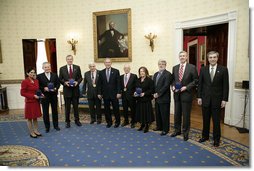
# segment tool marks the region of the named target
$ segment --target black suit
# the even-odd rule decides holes
[[[70,111],[71,103],[72,103],[74,111],[75,122],[79,121],[78,104],[80,94],[79,85],[81,83],[82,79],[81,71],[79,66],[75,65],[73,65],[72,71],[73,69],[72,79],[73,79],[78,82],[78,85],[74,87],[68,87],[65,83],[67,80],[68,82],[70,78],[67,67],[69,67],[70,66],[66,65],[62,67],[61,66],[59,73],[59,78],[60,82],[63,86],[63,91],[65,103],[65,122],[69,123],[70,121]]]
[[[184,137],[188,137],[189,132],[190,128],[190,116],[192,104],[193,96],[192,91],[196,86],[198,80],[198,76],[196,68],[194,65],[186,63],[185,71],[184,71],[182,80],[181,81],[182,86],[186,86],[187,88],[188,89],[182,92],[174,92],[175,111],[174,120],[174,128],[176,133],[181,133],[182,117],[183,115],[183,131]],[[173,84],[174,86],[176,82],[180,82],[179,79],[179,70],[180,64],[179,64],[175,66],[174,65],[172,75],[173,73]]]
[[[89,107],[91,117],[91,121],[97,121],[101,122],[102,118],[101,113],[101,101],[98,97],[98,92],[99,76],[99,72],[97,69],[96,76],[92,76],[91,71],[87,71],[84,75],[83,93],[83,94],[87,94],[87,96]],[[93,80],[94,78],[94,82]],[[96,109],[95,107],[96,105]]]
[[[109,83],[107,80],[106,73],[106,69],[103,69],[100,73],[99,75],[100,79],[100,83],[99,94],[103,96],[104,103],[105,115],[106,121],[108,125],[112,125],[112,118],[110,108],[110,103],[112,103],[113,111],[116,119],[115,124],[118,125],[120,124],[119,105],[119,102],[117,98],[117,94],[121,94],[120,85],[120,77],[119,70],[115,69],[116,68],[111,68]]]
[[[56,73],[50,73],[50,80],[46,77],[45,73],[42,73],[36,76],[39,82],[40,91],[41,90],[45,97],[46,98],[41,99],[41,101],[43,112],[43,119],[46,130],[49,130],[50,128],[49,109],[49,104],[51,104],[52,113],[52,117],[53,123],[54,128],[58,128],[58,117],[57,102],[57,98],[58,90],[60,86],[60,83],[58,77]],[[49,92],[44,90],[45,87],[48,87],[48,84],[53,82],[55,90],[53,91],[49,91]]]
[[[202,103],[203,123],[203,128],[202,137],[206,139],[210,138],[209,137],[210,123],[211,116],[213,120],[213,135],[214,141],[215,141],[219,142],[221,135],[220,123],[221,103],[223,101],[228,101],[229,87],[228,69],[225,67],[217,65],[217,68],[214,76],[213,81],[211,81],[209,68],[209,64],[208,66],[204,67],[201,68],[199,79],[198,90],[198,95],[197,97],[202,99]]]
[[[116,30],[114,29],[110,29],[112,30],[107,30],[101,35],[100,34],[99,40],[104,41],[101,45],[100,48],[100,52],[102,53],[99,53],[99,57],[118,57],[122,56],[121,52],[120,51],[118,39],[121,37],[119,36],[125,36]],[[112,37],[112,35],[111,31],[114,33]]]
[[[159,72],[156,72],[154,75],[153,80],[155,84],[155,93],[159,94],[158,95],[158,98],[155,99],[156,119],[156,125],[157,129],[161,130],[164,132],[168,133],[169,129],[170,113],[170,101],[171,99],[170,86],[172,83],[173,79],[172,75],[169,71],[165,70],[158,76]]]
[[[123,108],[123,113],[125,122],[128,123],[128,108],[130,108],[131,112],[131,123],[133,124],[136,122],[135,119],[136,108],[135,110],[136,105],[136,101],[133,95],[135,91],[136,83],[137,79],[137,75],[135,74],[130,73],[130,75],[126,85],[125,86],[124,81],[126,74],[121,75],[120,79],[121,81],[122,100]]]

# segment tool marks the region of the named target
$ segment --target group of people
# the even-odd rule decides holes
[[[169,136],[174,137],[183,133],[183,141],[189,140],[190,122],[190,117],[193,98],[193,91],[197,90],[197,96],[198,104],[202,106],[203,122],[203,127],[202,138],[198,141],[201,143],[209,140],[210,122],[212,116],[213,123],[213,138],[215,147],[219,147],[221,133],[220,126],[220,117],[221,109],[224,108],[228,99],[229,87],[228,72],[227,68],[217,64],[219,56],[219,52],[211,51],[207,54],[209,65],[201,68],[199,77],[195,65],[187,63],[188,59],[188,53],[182,50],[179,54],[180,64],[173,67],[172,73],[166,70],[167,61],[163,60],[158,60],[158,70],[151,79],[147,68],[143,66],[138,69],[138,76],[130,72],[131,69],[129,64],[124,65],[124,74],[121,76],[118,69],[111,67],[112,63],[110,58],[105,58],[104,63],[105,69],[98,71],[94,63],[89,64],[89,71],[85,72],[83,80],[79,66],[73,64],[73,56],[69,54],[66,58],[67,65],[60,68],[58,78],[57,74],[51,72],[50,63],[46,62],[42,64],[45,72],[35,77],[35,69],[31,68],[27,71],[28,78],[21,83],[21,95],[26,98],[25,109],[25,117],[27,120],[31,138],[36,138],[41,135],[38,130],[37,118],[41,116],[40,106],[39,102],[41,102],[43,110],[43,116],[46,132],[50,132],[49,111],[49,104],[51,104],[52,111],[53,125],[56,130],[61,130],[58,126],[57,97],[58,88],[62,83],[65,103],[65,116],[66,128],[70,128],[70,112],[71,104],[73,105],[75,124],[82,127],[79,118],[78,106],[80,93],[79,84],[83,81],[82,94],[87,96],[91,119],[90,124],[101,124],[102,120],[102,113],[101,108],[103,99],[106,124],[106,128],[110,128],[113,124],[111,108],[115,117],[114,128],[131,124],[130,127],[135,128],[135,123],[140,123],[139,131],[148,132],[150,124],[156,120],[156,127],[153,131],[161,131],[160,135],[163,136],[169,134],[170,122],[170,107],[171,91],[173,91],[174,97],[174,132]],[[122,100],[124,122],[120,124],[119,102],[120,97]],[[155,101],[155,117],[153,111],[152,102],[153,98]],[[41,95],[37,93],[38,89],[42,91]],[[129,122],[129,108],[131,120]]]

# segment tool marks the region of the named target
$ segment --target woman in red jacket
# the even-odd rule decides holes
[[[25,119],[27,119],[27,122],[28,128],[30,132],[30,137],[33,138],[37,138],[37,136],[41,136],[41,135],[38,130],[38,125],[37,118],[41,117],[42,116],[40,107],[39,98],[41,98],[37,95],[36,94],[37,90],[39,90],[39,84],[37,79],[36,78],[35,73],[35,69],[33,68],[28,68],[27,72],[25,73],[29,76],[24,80],[22,81],[21,86],[21,90],[20,93],[22,94],[20,95],[25,97]]]

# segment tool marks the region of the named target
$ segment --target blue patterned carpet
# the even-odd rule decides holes
[[[122,127],[116,128],[106,128],[104,124],[98,125],[83,124],[83,127],[78,127],[72,123],[71,128],[66,129],[63,122],[60,123],[61,131],[56,131],[51,129],[50,133],[45,133],[42,131],[43,136],[34,140],[28,136],[27,126],[25,121],[17,121],[13,122],[0,122],[0,150],[2,145],[20,145],[29,146],[39,150],[47,156],[50,166],[74,166],[97,167],[147,167],[198,166],[249,166],[249,148],[227,139],[222,139],[221,148],[213,148],[212,141],[201,144],[197,142],[200,134],[200,130],[191,129],[191,138],[187,142],[183,141],[181,136],[173,138],[169,136],[161,136],[157,133],[151,132],[145,134],[134,129]],[[43,122],[39,122],[40,131],[44,129]]]

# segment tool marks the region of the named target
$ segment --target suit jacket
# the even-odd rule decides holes
[[[118,39],[121,37],[119,36],[125,36],[116,30],[114,29],[112,29],[112,30],[114,33],[113,37],[110,30],[106,30],[103,34],[99,36],[99,40],[104,40],[104,41],[101,46],[102,47],[103,55],[106,56],[110,55],[110,51],[114,50],[113,51],[112,53],[117,56],[121,55],[120,54],[120,51]]]
[[[97,70],[96,74],[95,83],[96,87],[93,86],[93,83],[91,75],[91,71],[87,71],[84,75],[84,80],[82,92],[84,94],[88,93],[87,94],[87,98],[90,99],[97,98],[98,92],[99,76],[99,72],[101,71]]]
[[[158,80],[157,84],[156,86],[156,82],[157,76],[159,72],[156,72],[154,75],[153,79],[155,87],[155,93],[158,93],[158,98],[156,98],[156,102],[159,103],[170,103],[171,99],[170,85],[172,84],[173,79],[172,75],[169,71],[165,70],[164,70]]]
[[[38,74],[37,76],[38,82],[39,80],[39,85],[40,89],[46,97],[47,96],[52,95],[56,95],[58,94],[58,90],[60,86],[59,78],[58,77],[56,73],[52,73],[51,71],[50,76],[50,80],[48,80],[48,79],[45,74],[45,73]],[[53,92],[48,92],[46,91],[45,93],[44,88],[45,87],[49,86],[48,85],[48,83],[53,83],[55,88],[57,89]]]
[[[136,84],[136,88],[140,88],[142,89],[142,93],[144,93],[146,94],[142,97],[137,97],[137,102],[144,102],[151,101],[153,98],[152,94],[154,93],[154,83],[152,79],[148,77],[146,77],[143,82],[141,82],[141,78],[138,79]]]
[[[126,86],[126,91],[124,91],[125,86],[124,85],[124,80],[125,74],[124,74],[120,76],[121,84],[121,91],[124,99],[125,98],[129,100],[134,98],[133,95],[134,94],[137,80],[137,75],[132,73],[130,73],[130,76]]]
[[[198,93],[197,97],[202,99],[202,105],[206,107],[208,107],[211,103],[212,107],[220,107],[221,103],[221,101],[228,101],[229,89],[229,82],[228,69],[225,67],[218,65],[214,76],[213,82],[212,83],[210,77],[209,64],[208,66],[202,67],[200,73],[198,87]]]
[[[24,79],[21,84],[21,88],[20,92],[21,96],[25,97],[25,103],[31,103],[38,102],[38,98],[37,100],[34,96],[36,93],[36,92],[39,88],[39,83],[37,79],[33,80],[34,82],[33,84],[29,78]]]
[[[79,92],[79,84],[81,83],[82,79],[81,71],[79,66],[73,64],[73,70],[72,79],[73,79],[78,82],[78,85],[74,87],[69,87],[64,84],[67,80],[68,82],[70,78],[69,77],[68,69],[67,68],[68,66],[66,65],[60,68],[59,73],[59,78],[60,82],[63,86],[63,93],[65,97],[71,97],[76,96],[74,97],[79,97],[80,93]]]
[[[188,89],[183,92],[174,92],[174,100],[177,101],[181,100],[183,102],[191,102],[192,100],[192,90],[196,87],[198,80],[198,76],[196,68],[194,65],[187,63],[186,66],[183,77],[181,82],[182,86],[186,86],[187,88]],[[174,86],[176,82],[180,82],[179,79],[179,70],[180,64],[179,64],[175,66],[174,65],[172,73],[173,75],[173,84]]]
[[[100,79],[99,89],[99,93],[101,96],[102,94],[104,99],[116,99],[116,95],[121,93],[120,84],[120,77],[119,70],[116,69],[111,67],[110,78],[108,83],[107,81],[106,72],[106,68],[101,71],[99,75]]]

